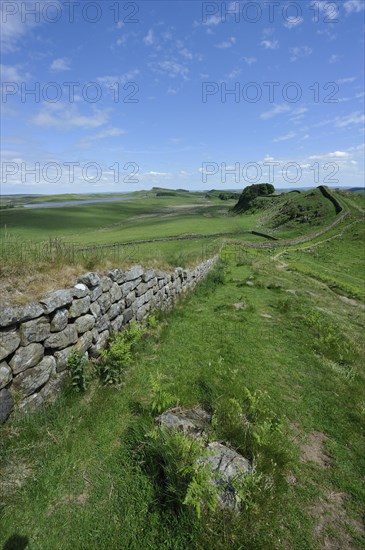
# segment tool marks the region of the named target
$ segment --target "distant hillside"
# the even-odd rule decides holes
[[[233,214],[242,213],[248,210],[252,207],[253,203],[257,197],[265,197],[272,196],[275,191],[274,185],[265,183],[263,184],[254,184],[249,186],[244,189],[239,197],[237,204],[232,208]]]
[[[305,192],[297,193],[290,192],[279,195],[259,196],[250,202],[249,206],[243,213],[243,215],[250,215],[262,212],[262,216],[260,220],[261,225],[271,229],[275,229],[283,227],[290,228],[294,228],[301,224],[306,224],[317,226],[329,222],[335,217],[339,210],[332,200],[327,196],[328,192],[323,186]]]

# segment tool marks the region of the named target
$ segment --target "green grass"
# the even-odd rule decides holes
[[[122,249],[109,249],[77,253],[74,247],[83,246],[106,245],[115,243],[180,236],[199,235],[256,230],[275,234],[279,238],[289,238],[312,233],[335,220],[334,206],[316,190],[300,194],[286,194],[256,202],[256,207],[243,215],[233,216],[230,210],[236,201],[221,201],[213,193],[209,197],[204,193],[188,193],[184,191],[174,191],[176,196],[157,197],[158,189],[151,191],[142,191],[128,194],[128,201],[59,207],[2,210],[1,215],[0,238],[1,247],[0,254],[3,260],[2,274],[6,277],[41,272],[70,265],[82,266],[87,269],[100,269],[107,262],[123,267],[134,261],[142,263],[151,262],[162,267],[181,265],[186,266],[198,261],[211,246],[209,240],[165,242],[146,244],[134,244]],[[296,220],[288,220],[287,203],[294,207],[308,207],[310,215],[314,212],[320,212],[322,216],[313,218],[307,223],[300,223]],[[34,197],[33,203],[42,202],[50,199],[56,201],[83,198],[77,195]],[[262,237],[241,235],[237,240],[262,242]],[[224,240],[223,236],[214,240],[216,251]],[[28,201],[29,197],[19,197],[19,201]],[[85,198],[96,198],[100,195],[89,195]]]
[[[364,548],[365,538],[359,527],[365,501],[363,435],[365,415],[363,355],[363,334],[364,312],[346,304],[315,274],[330,268],[332,279],[343,285],[343,274],[336,264],[347,265],[352,284],[358,288],[362,285],[357,265],[362,255],[361,241],[353,241],[355,226],[329,242],[318,256],[316,248],[299,256],[314,273],[310,277],[299,270],[295,253],[275,259],[271,251],[228,248],[224,256],[229,259],[224,278],[213,275],[171,313],[159,316],[159,322],[139,346],[120,389],[103,387],[94,382],[84,395],[66,394],[50,409],[2,428],[1,449],[4,481],[12,480],[2,495],[0,544],[14,533],[29,537],[29,549],[118,548],[184,549],[188,548],[279,549],[320,550],[327,536],[337,548]],[[242,401],[246,387],[251,391],[267,391],[270,409],[280,417],[283,426],[279,444],[289,452],[289,473],[281,464],[282,478],[272,499],[258,501],[258,510],[236,515],[205,512],[199,521],[188,507],[174,509],[161,502],[155,481],[131,449],[130,433],[140,434],[141,445],[144,440],[144,427],[153,423],[148,411],[153,400],[151,376],[163,376],[167,389],[184,406],[203,404],[212,409],[232,398]],[[317,454],[311,438],[317,433],[323,434],[323,444],[318,455],[327,457],[324,463],[304,459],[302,447],[306,444]],[[279,269],[281,260],[289,267]],[[340,495],[334,504],[331,495]],[[317,525],[322,528],[315,537]]]

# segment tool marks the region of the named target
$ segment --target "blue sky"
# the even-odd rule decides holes
[[[2,1],[2,193],[122,192],[156,186],[191,189],[242,188],[249,184],[270,181],[277,187],[310,186],[323,183],[335,186],[362,186],[364,179],[364,0],[345,0],[341,2],[279,1],[265,0],[232,2],[168,1],[108,2],[43,0],[38,2]]]

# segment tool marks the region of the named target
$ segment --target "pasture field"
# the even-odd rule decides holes
[[[340,295],[361,297],[365,274],[358,269],[363,252],[357,233],[363,238],[365,229],[351,219],[349,228],[336,228],[327,241],[323,236],[286,255],[284,248],[262,250],[226,245],[222,252],[222,265],[173,311],[151,318],[146,335],[135,350],[133,364],[126,370],[122,387],[104,387],[94,378],[83,395],[67,389],[54,406],[3,428],[0,449],[2,461],[0,543],[4,543],[15,532],[29,541],[29,548],[150,548],[280,549],[365,548],[365,535],[362,515],[365,499],[363,479],[365,471],[363,447],[365,412],[365,387],[363,333],[365,313],[362,300],[343,301]],[[161,393],[172,396],[172,402],[184,406],[200,405],[217,412],[222,403],[240,401],[247,390],[257,398],[257,412],[270,409],[281,424],[271,440],[255,443],[260,456],[270,460],[257,463],[271,482],[258,486],[245,510],[239,515],[204,510],[199,520],[189,505],[167,502],[153,472],[145,467],[147,435],[153,424],[152,402],[156,399],[156,379]],[[221,432],[221,441],[231,441],[233,437]],[[241,453],[251,453],[241,442]],[[331,282],[323,279],[326,272]]]
[[[138,263],[158,268],[187,267],[215,254],[226,239],[257,243],[265,242],[265,237],[244,233],[254,230],[273,236],[278,239],[291,239],[310,234],[333,222],[336,218],[333,204],[316,189],[299,193],[284,193],[277,196],[258,199],[247,213],[233,216],[231,210],[236,200],[220,200],[217,192],[196,192],[156,190],[140,191],[123,196],[121,201],[68,206],[60,206],[36,208],[17,208],[0,211],[0,289],[4,303],[24,302],[55,286],[61,287],[72,284],[76,275],[85,270],[99,270],[117,267],[123,268]],[[358,217],[361,212],[361,195],[345,193],[338,195]],[[33,199],[34,204],[82,199],[81,195],[38,196]],[[157,241],[166,238],[185,237],[186,240]],[[28,196],[18,198],[19,204],[26,204],[29,200]],[[85,199],[98,199],[101,195],[86,195]],[[307,216],[310,220],[303,223],[303,216]],[[120,242],[124,246],[110,246]],[[156,239],[156,242],[138,242]]]

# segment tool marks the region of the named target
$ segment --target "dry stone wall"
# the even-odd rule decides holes
[[[192,288],[205,277],[216,261],[217,256],[202,263],[192,270],[177,269],[170,273],[135,266],[126,271],[115,269],[102,276],[92,271],[79,277],[76,285],[72,288],[54,291],[46,295],[39,301],[0,310],[0,423],[7,421],[14,411],[28,412],[53,399],[68,375],[67,362],[71,353],[76,350],[93,358],[97,358],[106,346],[111,332],[123,330],[132,320],[141,321],[152,311],[171,308],[179,297]]]

